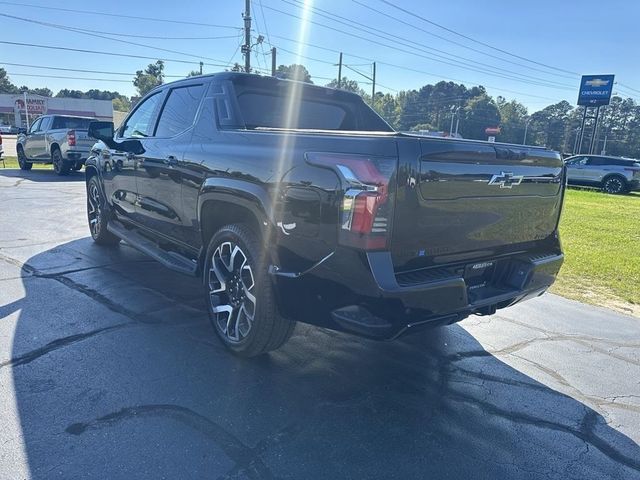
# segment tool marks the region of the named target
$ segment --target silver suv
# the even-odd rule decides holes
[[[640,161],[638,160],[597,155],[579,155],[568,158],[565,163],[567,167],[568,181],[570,185],[592,186],[600,188],[607,193],[616,194],[626,193],[633,190],[640,190]]]

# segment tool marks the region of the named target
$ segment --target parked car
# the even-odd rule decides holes
[[[2,136],[0,133],[0,161],[2,161],[4,165],[4,160],[2,160],[2,157],[4,153],[3,146]]]
[[[10,134],[12,133],[12,129],[13,127],[9,125],[0,125],[0,134]]]
[[[96,119],[91,117],[84,117],[60,115],[44,115],[35,120],[26,133],[21,133],[18,137],[16,146],[19,166],[23,170],[30,170],[35,163],[53,164],[54,170],[58,175],[67,175],[71,169],[80,170],[89,156],[91,147],[96,142],[87,136],[87,130],[89,123]]]
[[[640,189],[640,161],[631,159],[598,155],[579,155],[568,158],[565,163],[568,171],[568,183],[572,185],[589,186],[597,187],[608,193],[615,194],[621,194]]]
[[[557,231],[564,190],[564,167],[558,153],[542,148],[396,133],[357,94],[269,77],[229,72],[195,77],[160,86],[144,97],[115,132],[112,122],[92,122],[88,134],[99,140],[86,164],[88,223],[95,243],[111,246],[123,240],[176,271],[201,277],[212,324],[223,343],[238,355],[251,356],[278,348],[291,336],[296,320],[379,339],[391,339],[425,327],[453,323],[473,314],[493,314],[496,310],[542,294],[553,283],[563,259]]]

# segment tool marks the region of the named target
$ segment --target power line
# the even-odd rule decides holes
[[[549,73],[548,71],[501,57],[472,47],[448,38],[444,36],[420,28],[411,23],[389,14],[357,0],[351,0],[355,3],[374,12],[410,27],[420,32],[445,41],[452,44],[483,55],[508,63],[532,70],[544,73]],[[569,75],[555,73],[555,75],[559,77],[571,79],[575,78],[575,74]]]
[[[40,69],[53,70],[76,72],[92,73],[112,75],[135,76],[135,73],[116,72],[95,70],[79,69],[67,68],[61,67],[45,66],[24,64],[18,63],[0,62],[0,65],[16,66],[23,67]],[[164,75],[164,77],[169,78],[184,78],[184,75]]]
[[[74,27],[35,20],[23,18],[11,15],[0,13],[0,16],[26,22],[64,30],[109,40],[131,45],[152,49],[169,53],[172,53],[195,58],[202,58],[217,62],[221,62],[221,60],[209,57],[168,49],[153,46],[110,37],[105,35],[98,34],[89,30],[78,29]]]
[[[414,51],[402,49],[388,44],[383,43],[374,39],[365,37],[330,26],[313,20],[308,20],[310,23],[359,39],[401,52],[454,66],[460,68],[460,65],[417,53]],[[492,72],[476,68],[463,66],[462,68],[475,71],[486,74],[491,76],[503,78],[534,85],[543,86],[549,88],[570,90],[572,87],[564,86],[557,86],[546,83],[531,81],[511,76]],[[300,16],[274,8],[266,5],[265,8],[294,18],[301,19]]]
[[[138,20],[180,24],[218,28],[232,29],[236,30],[238,27],[226,25],[211,24],[207,23],[170,19],[166,19],[149,17],[137,16],[94,11],[45,6],[6,1],[0,1],[0,4],[18,6],[23,8],[25,7],[67,12],[70,13],[75,13],[114,17],[121,18],[125,18]]]
[[[7,72],[7,75],[14,76],[39,77],[47,78],[66,79],[80,80],[101,81],[110,82],[131,83],[131,80],[117,79],[96,78],[78,77],[62,76],[38,74],[14,73]]]
[[[626,85],[619,82],[618,81],[618,85],[623,87],[628,90],[630,90],[637,93],[640,93],[640,90],[636,89]]]
[[[455,35],[494,50],[505,54],[534,64],[565,73],[576,75],[580,75],[578,73],[542,63],[510,52],[478,40],[458,32],[454,30],[439,24],[419,15],[415,12],[411,12],[387,0],[378,0],[389,6],[437,27]]]
[[[387,31],[372,27],[356,21],[330,12],[317,7],[311,7],[312,10],[324,13],[316,13],[317,15],[358,30],[370,35],[382,36],[386,40],[397,43],[409,48],[414,49],[417,44],[424,49],[429,50],[428,54],[440,59],[444,59],[446,64],[456,66],[461,65],[465,68],[478,71],[485,72],[486,71],[466,62],[486,68],[512,76],[516,75],[525,79],[533,80],[547,84],[554,84],[568,88],[573,88],[555,81],[516,72],[458,55],[414,41],[415,40],[393,34]],[[304,3],[299,0],[280,0],[283,2],[299,8]],[[454,58],[461,59],[456,61]]]
[[[0,40],[0,44],[4,44],[18,46],[24,46],[57,50],[70,51],[82,53],[87,53],[105,55],[119,57],[124,57],[151,60],[160,60],[166,62],[171,62],[195,65],[199,65],[200,62],[185,60],[161,58],[148,56],[100,51],[67,47],[45,45],[29,43]],[[226,65],[209,63],[202,63],[207,66],[226,67]]]
[[[485,83],[452,77],[444,77],[440,74],[437,74],[423,70],[387,62],[377,61],[378,65],[385,65],[397,69],[421,74],[436,78],[442,81],[449,81],[460,82],[464,84],[472,84],[481,85],[499,91],[524,96],[546,100],[556,101],[557,99],[503,88],[490,85]],[[334,53],[340,53],[340,51],[333,49],[295,40],[282,36],[274,35],[271,37],[281,39],[290,42]],[[352,57],[364,60],[375,61],[372,59],[348,52],[342,52]],[[313,60],[333,65],[335,63],[317,59]],[[289,50],[284,49],[280,46],[277,48],[289,53],[294,53]],[[311,59],[312,57],[300,56],[303,58],[307,58]]]

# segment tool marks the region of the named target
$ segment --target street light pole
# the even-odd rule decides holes
[[[526,145],[527,134],[528,132],[528,126],[531,120],[531,118],[528,118],[526,121],[525,126],[523,142],[523,145]]]
[[[451,121],[449,133],[449,135],[450,137],[453,132],[453,126],[456,109],[455,105],[454,107],[453,105],[451,108]]]

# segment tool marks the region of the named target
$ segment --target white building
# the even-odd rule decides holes
[[[0,94],[0,124],[7,124],[25,128],[27,124],[25,105],[25,97],[30,124],[40,115],[51,114],[72,115],[94,117],[100,120],[113,121],[113,105],[111,100],[101,100],[66,98],[48,97],[30,94]]]

